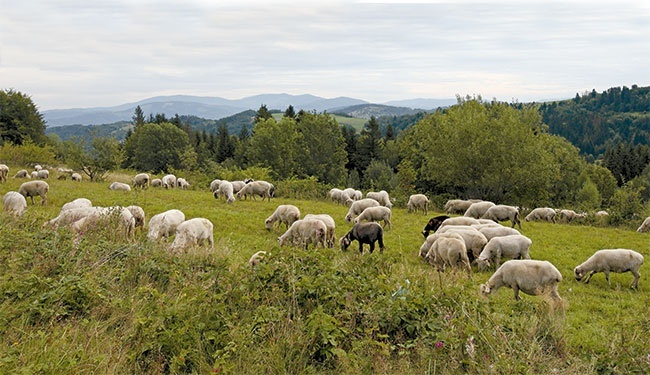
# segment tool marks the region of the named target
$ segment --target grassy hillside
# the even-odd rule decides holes
[[[552,261],[564,275],[559,290],[565,305],[553,308],[543,297],[525,296],[517,303],[511,290],[503,289],[490,299],[479,297],[478,288],[493,272],[474,272],[470,280],[462,271],[449,270],[440,275],[417,257],[426,217],[397,208],[393,212],[393,229],[385,232],[386,252],[358,254],[356,242],[347,253],[337,249],[298,249],[277,247],[277,239],[284,229],[264,230],[264,221],[279,204],[295,204],[305,213],[329,213],[336,221],[338,238],[351,227],[343,220],[348,208],[325,201],[283,199],[281,190],[272,202],[238,201],[231,205],[213,198],[206,187],[196,186],[190,191],[152,189],[127,192],[108,191],[108,184],[51,180],[47,207],[29,205],[28,212],[18,220],[0,213],[0,296],[0,373],[107,373],[111,374],[194,373],[304,374],[419,373],[649,373],[648,349],[650,286],[644,265],[638,290],[630,290],[631,274],[611,274],[612,288],[599,273],[586,285],[573,280],[572,269],[599,248],[623,247],[635,249],[647,256],[648,236],[630,230],[574,225],[523,222],[522,232],[533,240],[531,257]],[[215,249],[196,248],[179,255],[169,254],[165,244],[147,243],[141,231],[130,242],[108,227],[74,236],[64,229],[56,231],[42,227],[43,222],[56,216],[62,204],[78,197],[88,197],[97,206],[137,204],[150,216],[171,208],[181,209],[187,218],[206,217],[214,223]],[[271,253],[261,265],[251,271],[246,261],[259,249]],[[22,181],[11,178],[0,186],[1,192],[16,190]],[[115,180],[129,181],[129,174],[110,176]]]

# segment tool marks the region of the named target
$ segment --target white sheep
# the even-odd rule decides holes
[[[294,222],[284,234],[277,239],[280,246],[290,245],[301,246],[308,249],[309,244],[314,244],[314,248],[319,244],[325,247],[325,237],[327,230],[326,226],[321,220],[313,219],[302,219]]]
[[[453,217],[445,219],[441,224],[438,229],[438,230],[443,227],[448,226],[468,226],[480,224],[480,221],[476,219],[469,217],[461,216],[457,216],[459,217]]]
[[[383,206],[390,208],[392,208],[392,203],[390,199],[389,194],[384,190],[382,190],[378,192],[369,192],[366,194],[366,198],[370,198],[375,200],[377,201]]]
[[[267,230],[271,230],[274,224],[277,223],[280,225],[285,224],[287,230],[295,221],[300,220],[300,210],[294,205],[287,204],[285,205],[279,205],[270,217],[265,220],[265,226]]]
[[[350,206],[348,212],[345,217],[346,222],[352,222],[354,218],[366,209],[366,208],[381,205],[376,200],[369,198],[364,198],[353,202]]]
[[[6,192],[3,197],[3,210],[8,213],[12,215],[18,216],[22,216],[25,212],[27,208],[27,203],[25,197],[21,194],[17,192],[13,191]]]
[[[235,199],[233,192],[233,184],[229,181],[222,181],[219,186],[217,190],[213,193],[214,197],[218,199],[219,197],[223,196],[226,198],[226,202],[229,203],[234,203]]]
[[[139,173],[134,176],[134,177],[132,181],[132,186],[135,188],[141,188],[145,189],[149,186],[151,179],[149,174],[145,173]]]
[[[30,175],[28,171],[24,169],[20,169],[14,176],[14,178],[30,178]]]
[[[109,189],[111,190],[118,191],[129,191],[132,189],[131,188],[128,184],[120,182],[113,182],[109,185]]]
[[[60,226],[65,226],[69,225],[98,211],[100,207],[85,206],[75,207],[70,207],[69,207],[60,211],[57,217],[45,222],[42,227],[50,227],[54,229],[58,228]]]
[[[49,191],[49,185],[44,181],[37,180],[35,181],[29,181],[24,183],[20,185],[18,192],[26,198],[30,197],[33,205],[34,203],[34,197],[39,195],[42,199],[42,204],[44,207],[47,203],[47,194]]]
[[[145,228],[146,218],[145,213],[142,207],[135,205],[131,205],[126,207],[131,213],[132,214],[135,221],[135,228],[140,227],[143,229]]]
[[[233,186],[233,194],[237,194],[247,183],[246,181],[240,180],[234,180],[236,181],[231,181],[231,182]]]
[[[71,180],[76,182],[80,182],[82,181],[82,177],[81,174],[75,172],[71,174]]]
[[[640,233],[644,233],[650,231],[650,217],[646,217],[648,218],[645,218],[641,225],[638,227],[636,231]]]
[[[135,226],[135,219],[131,211],[124,207],[118,206],[112,206],[110,207],[92,207],[89,214],[71,223],[70,228],[77,233],[87,230],[90,228],[98,228],[103,229],[112,224],[117,224],[118,227],[124,231],[124,233],[127,237],[131,237],[133,234]],[[74,210],[68,210],[67,213]]]
[[[585,283],[589,282],[593,274],[600,272],[604,273],[609,286],[611,286],[609,276],[610,272],[618,273],[631,272],[634,278],[630,288],[636,288],[640,277],[639,268],[643,264],[644,258],[640,253],[629,249],[604,249],[597,251],[583,263],[574,268],[574,274],[577,281],[579,281],[586,275]]]
[[[487,238],[488,241],[495,237],[500,237],[512,235],[517,235],[522,234],[514,228],[506,227],[499,224],[493,225],[480,224],[481,227],[474,226]]]
[[[175,175],[171,174],[166,174],[168,175],[163,176],[161,180],[162,184],[163,187],[167,189],[174,188],[176,185],[177,179]]]
[[[414,194],[409,197],[407,204],[407,208],[408,212],[413,212],[417,213],[418,210],[422,210],[423,214],[426,215],[428,214],[429,199],[423,194]]]
[[[69,210],[70,209],[86,207],[92,207],[92,203],[89,199],[85,198],[77,198],[72,201],[66,203],[62,206],[61,211]]]
[[[157,178],[151,180],[151,186],[154,187],[162,187],[162,180]]]
[[[529,295],[540,295],[548,292],[551,297],[557,301],[562,301],[558,291],[558,284],[562,279],[562,275],[554,265],[547,261],[535,260],[525,259],[527,260],[508,260],[495,271],[486,284],[481,284],[479,288],[481,294],[485,296],[495,293],[500,288],[505,286],[513,289],[515,299],[520,301],[519,291]]]
[[[576,213],[575,211],[568,209],[561,209],[557,214],[561,221],[568,223],[573,221],[574,220],[579,219],[583,219],[587,217],[587,213]]]
[[[473,202],[468,200],[456,199],[450,199],[445,203],[444,207],[444,211],[448,214],[464,214]]]
[[[221,184],[222,180],[218,179],[214,179],[210,184],[210,190],[213,194],[218,189],[220,184]]]
[[[264,258],[267,254],[267,252],[265,251],[258,251],[251,256],[248,262],[248,263],[252,269],[253,268],[259,264]]]
[[[32,171],[31,174],[30,173],[32,179],[37,179],[38,177],[38,172],[36,171]]]
[[[49,177],[49,171],[46,169],[42,169],[38,171],[37,172],[37,178],[42,179],[48,179]]]
[[[40,164],[36,164],[34,167],[35,171],[37,171],[37,172],[43,169],[43,168]]]
[[[383,206],[373,206],[365,209],[354,219],[354,223],[358,223],[364,221],[370,221],[374,222],[383,221],[383,227],[387,227],[387,229],[391,229],[391,216],[392,212],[390,208]]]
[[[343,190],[337,188],[333,188],[328,191],[327,195],[330,199],[332,203],[347,204],[349,200],[350,201],[352,200],[348,193]]]
[[[492,202],[488,201],[482,201],[476,202],[471,204],[465,212],[464,215],[466,217],[471,217],[477,219],[481,218],[487,211],[491,207],[496,205]]]
[[[433,243],[426,257],[428,258],[429,262],[432,266],[436,266],[438,271],[440,272],[444,271],[447,265],[451,266],[458,265],[464,268],[471,278],[471,268],[464,240],[458,233],[448,233],[437,236],[438,237]]]
[[[325,237],[325,241],[328,247],[332,247],[335,245],[336,241],[335,229],[336,227],[334,219],[330,215],[326,214],[308,214],[302,219],[315,219],[320,220],[326,225],[327,231]]]
[[[478,269],[481,271],[490,266],[490,262],[494,259],[495,268],[499,268],[502,258],[513,259],[530,259],[529,250],[532,243],[532,239],[520,234],[513,234],[515,235],[500,236],[491,238],[485,246],[477,259]]]
[[[182,222],[177,226],[175,238],[170,247],[171,250],[175,252],[184,249],[189,246],[196,245],[207,241],[210,249],[214,249],[213,225],[211,221],[205,218],[194,218]]]
[[[255,196],[258,195],[262,197],[263,202],[265,198],[269,201],[273,197],[275,188],[272,184],[266,181],[258,180],[257,181],[253,181],[246,184],[237,192],[237,198],[241,199],[243,195],[244,196],[252,195],[253,200],[256,200]]]
[[[519,218],[519,211],[518,207],[507,205],[495,205],[488,208],[486,212],[480,217],[483,219],[492,220],[496,222],[510,220],[513,228],[517,224],[521,230],[521,224]]]
[[[147,239],[155,241],[163,237],[168,237],[174,234],[178,225],[185,221],[185,216],[183,212],[177,209],[172,209],[167,211],[153,215],[150,219],[148,225],[148,230]]]
[[[534,209],[525,217],[525,221],[546,221],[550,222],[555,223],[555,219],[556,213],[555,209],[548,207],[539,207]]]
[[[363,198],[363,196],[362,192],[353,188],[347,188],[342,191],[353,201],[359,200]]]
[[[461,235],[465,241],[469,259],[472,261],[478,257],[487,243],[488,241],[484,235],[476,229],[470,226],[446,226],[438,229],[437,233],[451,233],[449,232],[457,233]]]
[[[4,164],[0,164],[0,182],[6,182],[8,177],[9,172],[9,168],[8,166]]]
[[[189,188],[190,186],[189,182],[184,178],[179,177],[177,180],[177,186],[182,189],[185,190]]]

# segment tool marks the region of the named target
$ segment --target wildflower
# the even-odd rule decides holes
[[[443,342],[442,341],[438,341],[435,346],[437,347],[435,348],[441,348],[443,346]]]

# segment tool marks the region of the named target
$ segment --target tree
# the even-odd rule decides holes
[[[190,145],[189,136],[185,131],[170,123],[147,123],[136,129],[125,143],[125,152],[133,155],[131,167],[137,170],[155,173],[168,172],[172,169],[179,169],[188,164],[192,159],[192,153],[194,153],[193,157],[196,158],[196,154]]]
[[[73,138],[65,142],[66,154],[66,160],[71,168],[81,171],[89,177],[91,181],[102,181],[109,172],[119,167],[122,159],[122,155],[119,142],[115,138],[109,137],[100,137],[96,136],[92,138],[88,147],[85,138]]]
[[[262,104],[256,113],[255,117],[254,118],[254,123],[256,124],[261,121],[272,119],[272,115],[267,108],[266,104]]]
[[[340,127],[336,120],[328,114],[303,113],[296,127],[300,137],[297,145],[300,168],[305,175],[315,177],[321,182],[336,185],[344,183],[347,176],[345,167],[347,160],[345,148],[345,140],[341,132]]]
[[[296,118],[296,114],[293,106],[291,105],[289,105],[285,111],[284,113],[284,117]]]
[[[378,158],[382,150],[383,142],[377,119],[373,116],[371,116],[370,120],[365,124],[358,141],[357,148],[358,167],[364,170],[369,166],[371,161]]]
[[[296,124],[295,119],[284,117],[278,122],[271,118],[257,122],[255,126],[246,151],[250,164],[269,168],[274,172],[274,177],[278,179],[285,179],[302,173],[300,166],[297,160],[297,155],[304,155],[304,150],[299,150],[297,146],[300,142],[300,135],[296,129]]]
[[[36,145],[44,145],[47,140],[45,133],[46,126],[42,116],[38,111],[30,97],[17,91],[11,90],[0,91],[0,139],[4,142],[9,142],[16,145],[20,145],[29,140],[33,141]]]
[[[225,123],[221,123],[218,129],[217,134],[217,150],[216,161],[220,163],[224,161],[229,158],[233,158],[235,151],[235,144],[228,132],[227,127]]]
[[[134,114],[132,118],[133,125],[137,128],[139,126],[144,124],[145,122],[144,112],[143,112],[142,108],[138,105],[135,109]]]

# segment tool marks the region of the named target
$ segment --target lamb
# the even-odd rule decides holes
[[[174,188],[176,185],[177,179],[175,175],[171,174],[167,174],[161,179],[162,185],[165,189],[167,189]]]
[[[180,176],[177,180],[177,186],[182,189],[185,190],[189,188],[190,186],[190,185],[185,178],[180,178]]]
[[[425,238],[429,235],[431,231],[435,232],[446,219],[449,219],[449,216],[445,215],[440,215],[429,219],[422,232],[422,233]]]
[[[498,222],[507,220],[511,220],[512,228],[517,224],[521,230],[521,224],[519,218],[519,211],[518,207],[511,206],[507,205],[494,205],[489,207],[485,213],[480,218],[491,220]]]
[[[24,214],[27,208],[27,203],[25,197],[19,193],[14,191],[10,191],[3,195],[3,210],[8,213],[12,215],[20,217]]]
[[[438,237],[433,243],[427,255],[429,262],[432,266],[436,266],[439,272],[444,271],[446,265],[453,266],[458,264],[466,270],[470,278],[471,276],[471,266],[467,255],[467,251],[464,240],[459,234],[453,233],[438,235],[433,235]]]
[[[286,204],[288,205],[279,205],[271,216],[268,217],[265,221],[265,226],[267,230],[271,230],[273,226],[276,222],[280,225],[285,224],[287,230],[295,221],[300,220],[300,211],[297,206]]]
[[[182,222],[177,226],[175,238],[170,247],[173,252],[179,251],[193,245],[198,245],[203,242],[208,242],[210,250],[214,248],[213,225],[211,221],[205,218],[194,218]]]
[[[485,201],[480,202],[472,203],[465,212],[464,215],[466,217],[471,217],[477,219],[481,218],[487,211],[491,207],[495,205],[493,202]]]
[[[14,176],[14,178],[30,178],[30,175],[28,171],[24,169],[20,169]]]
[[[502,257],[510,259],[530,259],[529,250],[533,240],[523,235],[519,234],[491,238],[490,239],[477,259],[478,268],[481,272],[484,268],[489,266],[492,259],[495,259],[495,267],[498,269],[501,263],[501,259]]]
[[[636,231],[640,233],[644,233],[650,231],[650,217],[646,217],[648,218],[645,218],[641,225],[638,227]]]
[[[69,210],[70,209],[88,207],[92,207],[92,203],[89,199],[85,198],[77,198],[72,201],[66,203],[62,206],[61,211]]]
[[[131,187],[127,184],[120,182],[114,182],[109,185],[109,189],[111,190],[118,191],[130,191],[131,189]]]
[[[135,228],[140,227],[144,230],[146,220],[145,215],[145,213],[142,207],[135,205],[131,205],[126,207],[131,213],[132,214],[135,221],[134,226]]]
[[[265,255],[266,257],[266,251],[259,251],[252,255],[248,262],[251,268],[251,269],[258,265],[264,258]]]
[[[639,268],[643,264],[644,258],[641,254],[633,250],[627,249],[604,249],[597,251],[583,263],[574,268],[574,274],[577,281],[579,281],[587,274],[588,274],[584,282],[588,283],[594,274],[600,272],[604,273],[609,286],[611,287],[609,276],[610,272],[620,273],[631,272],[634,278],[630,288],[636,288],[640,277]]]
[[[350,206],[348,212],[345,217],[346,222],[352,222],[356,215],[359,215],[364,210],[369,207],[379,206],[380,204],[376,200],[370,198],[366,198],[353,202]]]
[[[229,203],[234,203],[235,199],[235,198],[233,194],[233,186],[231,182],[227,181],[222,181],[218,188],[213,194],[215,198],[216,199],[217,199],[221,196],[225,196],[226,198],[226,202]]]
[[[372,207],[369,207],[363,210],[354,220],[355,223],[358,223],[362,221],[375,221],[373,222],[384,221],[383,227],[387,227],[387,229],[391,229],[391,209],[387,207],[383,206],[376,206]]]
[[[428,214],[428,210],[429,200],[424,194],[414,194],[409,197],[407,204],[407,208],[408,212],[413,212],[417,213],[418,210],[422,210],[423,214],[426,215]]]
[[[556,213],[555,209],[548,207],[539,207],[534,209],[525,217],[525,221],[535,221],[539,220],[544,221],[555,223],[555,219]]]
[[[365,222],[354,224],[352,228],[345,236],[341,237],[340,242],[341,249],[344,251],[349,247],[352,241],[357,240],[359,244],[359,249],[360,253],[363,253],[363,244],[369,244],[369,250],[371,254],[375,248],[375,242],[377,242],[379,246],[380,252],[383,252],[385,248],[383,241],[383,229],[379,224],[372,222]]]
[[[210,184],[210,191],[213,193],[218,189],[220,184],[221,184],[222,180],[218,179],[214,179]]]
[[[42,179],[48,179],[49,177],[49,171],[46,169],[42,169],[38,171],[37,172],[37,178]]]
[[[464,214],[473,202],[468,200],[455,199],[451,199],[446,202],[444,208],[445,213],[450,214]]]
[[[82,181],[82,177],[81,174],[75,172],[71,174],[71,180],[76,182],[80,182]]]
[[[554,265],[547,261],[535,260],[525,259],[527,260],[508,260],[495,271],[486,284],[481,284],[479,289],[482,295],[486,296],[494,293],[503,286],[513,288],[515,300],[520,301],[519,291],[529,295],[540,295],[548,292],[551,297],[557,301],[562,301],[558,291],[558,284],[562,279],[562,275]]]
[[[326,214],[307,214],[303,219],[317,219],[322,221],[325,225],[327,230],[325,236],[325,242],[329,248],[333,247],[336,240],[335,229],[336,225],[334,219],[330,215]]]
[[[290,244],[297,246],[303,246],[306,251],[310,244],[314,244],[314,248],[320,244],[325,248],[325,237],[327,230],[326,226],[321,220],[315,219],[302,219],[294,222],[282,236],[278,237],[278,242],[281,247]]]
[[[151,180],[150,175],[146,173],[139,173],[134,176],[134,177],[132,181],[132,186],[135,188],[140,188],[144,189],[148,188],[149,185]]]
[[[382,190],[378,192],[369,192],[366,194],[366,198],[370,198],[375,200],[379,202],[382,205],[389,208],[392,208],[392,203],[388,194],[385,190]]]
[[[521,234],[519,231],[513,228],[505,227],[497,224],[493,226],[485,226],[485,224],[481,224],[480,223],[481,227],[474,226],[487,238],[488,241],[495,237],[500,237],[512,235],[517,235]]]
[[[41,203],[44,207],[47,203],[47,194],[49,190],[49,185],[44,181],[37,180],[35,181],[29,181],[24,183],[20,185],[18,192],[26,198],[30,197],[33,205],[34,203],[34,197],[39,195],[42,199]]]
[[[258,181],[253,181],[247,184],[237,193],[237,197],[241,199],[242,195],[243,196],[251,195],[255,201],[255,195],[258,195],[262,197],[262,202],[266,198],[269,202],[272,197],[274,193],[274,186],[270,183],[260,180],[256,180]]]
[[[148,225],[149,229],[148,230],[147,239],[154,241],[159,239],[162,237],[168,237],[175,233],[178,225],[185,221],[185,216],[183,212],[177,209],[173,209],[154,215],[150,219]]]
[[[8,177],[9,169],[9,167],[8,166],[4,164],[0,164],[0,182],[6,182]]]
[[[151,184],[152,187],[162,187],[162,181],[163,180],[155,178],[157,179],[152,179]]]

